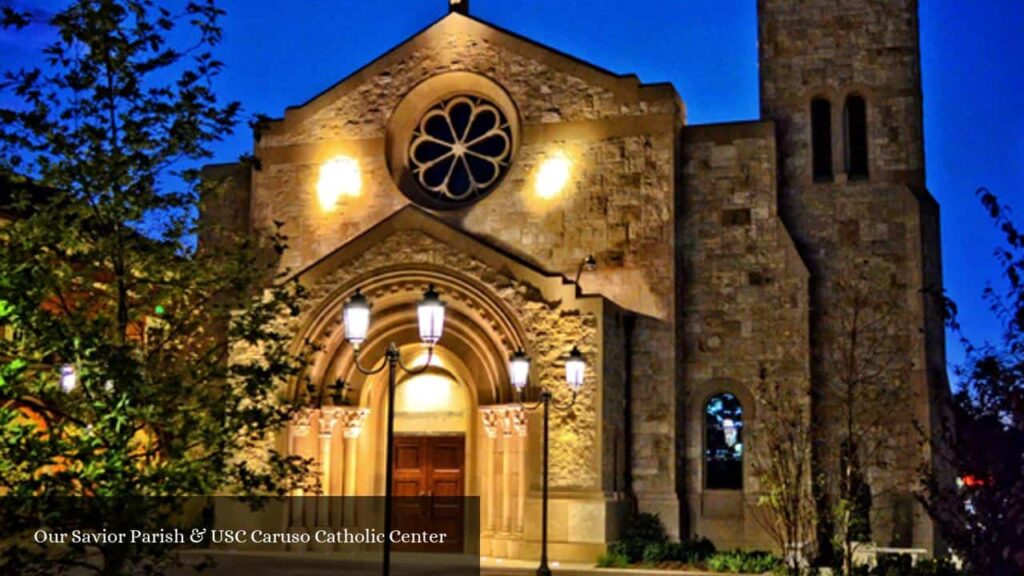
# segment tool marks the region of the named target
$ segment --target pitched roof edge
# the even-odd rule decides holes
[[[346,84],[355,80],[375,67],[383,63],[402,48],[421,40],[423,36],[447,22],[464,22],[484,27],[513,40],[523,46],[548,52],[555,55],[581,70],[589,71],[589,80],[605,87],[622,95],[623,89],[622,83],[628,82],[629,92],[635,91],[635,99],[657,99],[670,97],[682,101],[672,82],[664,81],[643,84],[635,73],[619,74],[540,42],[475,17],[452,12],[433,21],[415,33],[341,79],[300,104],[287,106],[283,116],[267,120],[267,132],[276,132],[282,129],[287,130],[287,124],[294,122],[301,122],[314,114],[327,104],[325,98]],[[322,105],[317,105],[319,101],[323,101]]]
[[[419,231],[439,242],[453,246],[492,266],[496,266],[495,259],[511,264],[538,280],[542,281],[559,292],[561,296],[577,300],[585,300],[604,297],[597,294],[584,294],[575,283],[563,274],[546,270],[538,264],[493,244],[485,239],[453,226],[428,211],[410,204],[400,209],[300,270],[290,274],[280,282],[298,281],[303,283],[316,282],[335,269],[368,249],[379,236],[386,237],[398,231]],[[465,248],[469,245],[480,247],[477,254]],[[462,247],[451,244],[450,239],[455,239]],[[450,235],[449,240],[439,236]]]

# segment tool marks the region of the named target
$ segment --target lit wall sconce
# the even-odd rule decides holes
[[[552,199],[561,193],[569,181],[571,174],[572,163],[562,152],[545,159],[536,175],[535,188],[537,195],[544,199]]]
[[[354,158],[346,156],[337,156],[324,163],[320,168],[319,179],[317,185],[317,195],[321,208],[325,211],[333,210],[341,196],[356,197],[361,193],[362,183],[359,164]]]

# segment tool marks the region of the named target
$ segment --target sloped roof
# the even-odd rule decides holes
[[[678,99],[678,94],[670,82],[642,83],[635,73],[618,74],[589,62],[474,17],[452,12],[430,24],[383,54],[303,103],[287,107],[284,117],[271,120],[268,128],[273,132],[275,125],[285,124],[284,128],[293,123],[301,122],[343,96],[350,87],[359,85],[402,58],[408,53],[425,46],[450,33],[459,33],[488,38],[508,49],[535,59],[543,58],[546,64],[613,92],[624,100],[640,100],[670,97]]]
[[[520,258],[452,226],[424,210],[412,205],[408,205],[305,268],[291,275],[288,280],[296,279],[307,285],[312,284],[367,252],[374,246],[396,233],[406,231],[420,232],[452,248],[463,252],[497,270],[507,270],[515,277],[527,281],[536,286],[551,300],[561,299],[567,301],[602,297],[595,295],[585,295],[580,292],[576,284],[563,275],[544,270],[537,265]]]

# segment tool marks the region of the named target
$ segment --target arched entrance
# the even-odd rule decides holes
[[[308,426],[318,434],[298,439],[292,446],[294,453],[319,458],[323,475],[322,484],[326,494],[377,496],[385,494],[387,373],[365,376],[356,366],[352,347],[342,340],[341,307],[358,286],[373,304],[371,330],[359,353],[359,362],[365,366],[378,366],[389,343],[397,344],[404,364],[415,369],[425,366],[429,357],[417,334],[416,304],[428,284],[435,284],[447,304],[444,336],[435,348],[425,372],[414,376],[399,373],[395,405],[395,460],[393,492],[396,496],[479,496],[484,541],[499,537],[504,541],[521,540],[527,487],[524,445],[526,418],[514,417],[513,396],[507,373],[507,358],[516,347],[529,349],[515,318],[490,291],[459,271],[427,267],[380,270],[359,278],[334,292],[310,313],[300,340],[316,350],[309,358],[308,370],[301,380],[312,383],[291,390],[295,398],[323,407],[312,412],[316,422]],[[417,515],[436,526],[460,511],[434,508],[427,510],[398,510],[398,523]],[[330,386],[343,380],[348,388],[343,405],[334,405]],[[317,517],[316,524],[337,523],[329,510],[324,521]],[[333,417],[341,425],[334,431],[328,419]],[[344,416],[359,413],[358,426],[353,426],[355,419]],[[343,436],[341,451],[333,438]]]

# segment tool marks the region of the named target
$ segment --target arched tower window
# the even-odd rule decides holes
[[[846,100],[844,112],[845,167],[848,179],[866,179],[868,175],[868,143],[866,105],[864,98],[857,95],[849,95]]]
[[[832,160],[831,105],[829,101],[823,98],[814,98],[811,103],[811,121],[812,155],[813,177],[815,181],[831,181],[833,176]]]
[[[742,430],[743,426],[743,411],[741,403],[735,395],[728,393],[722,393],[709,398],[704,408],[705,432],[705,489],[715,489],[738,490],[743,488],[743,455],[744,451]]]

